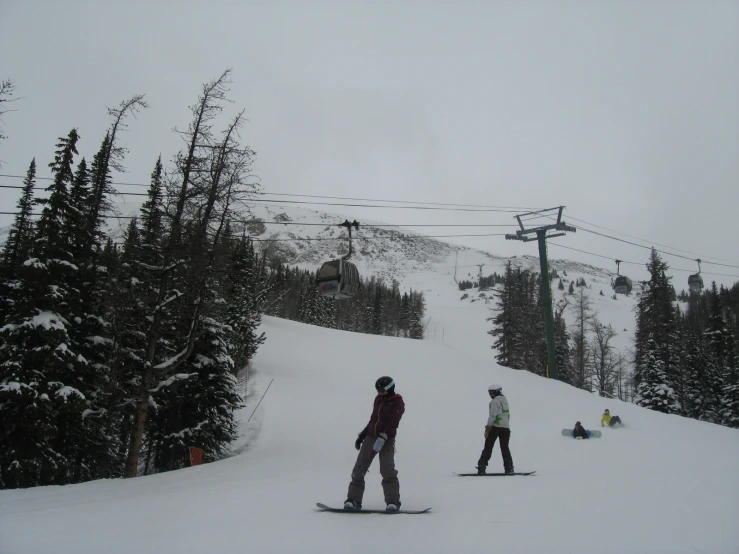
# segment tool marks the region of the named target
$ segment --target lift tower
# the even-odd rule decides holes
[[[526,242],[536,240],[531,235],[535,234],[538,241],[541,273],[541,293],[546,325],[547,351],[547,377],[557,379],[558,371],[554,338],[554,324],[550,283],[547,256],[546,239],[565,235],[565,232],[576,232],[576,228],[567,224],[562,219],[563,206],[553,208],[521,214],[514,216],[517,220],[520,228],[515,234],[506,234],[505,239],[510,240],[520,240]],[[538,219],[540,217],[555,220],[553,211],[557,211],[555,223],[528,228],[523,225],[522,218],[526,216],[526,220]],[[560,231],[555,233],[546,234],[550,231]]]

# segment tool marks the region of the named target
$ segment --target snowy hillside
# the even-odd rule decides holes
[[[532,254],[507,258],[467,247],[449,244],[442,238],[428,238],[434,231],[428,228],[412,231],[374,221],[363,221],[359,231],[355,235],[353,260],[364,277],[374,276],[399,282],[402,289],[410,288],[423,291],[427,302],[427,339],[451,343],[489,359],[492,340],[487,333],[491,326],[486,320],[491,314],[490,309],[496,305],[493,291],[483,292],[483,298],[476,289],[466,291],[470,297],[464,300],[454,279],[475,281],[479,271],[479,264],[483,264],[483,275],[503,274],[509,258],[513,267],[539,272],[539,261],[535,246],[530,248]],[[263,242],[257,243],[292,265],[314,270],[324,261],[347,252],[347,231],[337,226],[346,217],[299,207],[256,205],[250,219],[267,222],[279,221],[281,225],[256,223],[248,225],[248,232]],[[588,288],[587,292],[603,324],[611,324],[618,334],[612,344],[621,351],[631,347],[635,323],[634,307],[640,287],[636,283],[633,295],[613,297],[611,286],[612,272],[576,261],[552,258],[549,270],[556,270],[566,283],[584,278]],[[461,334],[450,313],[460,310],[465,313],[464,319],[478,323]],[[567,285],[564,291],[557,290],[555,278],[552,291],[556,302],[567,295]],[[571,325],[573,302],[571,296],[566,321]],[[491,237],[491,251],[494,246],[499,237]],[[306,225],[319,222],[325,222],[326,226]],[[315,239],[308,242],[287,239]],[[454,233],[447,231],[438,235]]]
[[[271,318],[263,323],[268,339],[255,358],[255,395],[241,415],[241,436],[233,457],[223,461],[169,473],[130,480],[98,481],[72,486],[0,491],[0,551],[4,554],[171,553],[371,553],[383,547],[409,553],[487,552],[526,553],[735,553],[739,544],[739,479],[736,474],[739,435],[736,430],[648,411],[619,401],[609,401],[526,372],[500,368],[491,361],[486,339],[480,336],[469,305],[462,307],[455,295],[438,294],[435,313],[448,331],[444,342],[388,338],[334,331]],[[351,468],[355,460],[354,439],[369,417],[377,376],[391,374],[408,407],[399,429],[396,459],[404,508],[434,508],[430,514],[419,516],[358,516],[317,512],[315,501],[339,506],[345,498]],[[511,405],[512,451],[516,470],[537,470],[536,477],[456,478],[452,472],[472,470],[482,448],[488,401],[486,387],[491,382],[501,383]],[[627,423],[626,429],[603,429],[603,438],[580,442],[560,436],[560,430],[580,419],[586,426],[599,428],[600,413],[607,407]],[[376,464],[368,474],[364,507],[384,507]],[[496,446],[489,470],[502,469],[500,454]],[[268,393],[248,425],[247,419],[272,380]]]

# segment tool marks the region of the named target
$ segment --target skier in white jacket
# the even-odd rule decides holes
[[[496,440],[500,437],[500,445],[504,466],[505,474],[513,474],[514,470],[512,458],[509,448],[510,434],[510,415],[509,406],[506,398],[503,394],[501,385],[494,384],[487,388],[491,399],[489,406],[489,417],[484,431],[485,444],[477,465],[478,475],[484,475]]]

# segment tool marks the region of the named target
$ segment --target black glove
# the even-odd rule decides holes
[[[365,434],[360,433],[357,438],[355,442],[355,448],[356,450],[360,450],[362,444],[365,438]]]

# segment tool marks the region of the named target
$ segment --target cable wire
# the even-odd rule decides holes
[[[613,260],[613,259],[606,256],[582,250],[566,246],[553,242],[551,240],[547,241],[548,245],[549,245],[570,250],[574,250],[579,252],[598,257]],[[705,272],[701,272],[701,275],[711,275],[733,277],[739,278],[739,275],[735,275],[715,273]],[[679,271],[691,273],[696,270],[684,269],[671,267],[668,269],[675,271]],[[638,262],[634,262],[619,260],[621,264],[622,263],[636,265],[643,265]]]
[[[491,208],[514,212],[521,210],[537,210],[538,208],[515,206],[480,205],[476,204],[465,204],[413,201],[363,198],[320,195],[285,193],[264,192],[254,193],[263,196],[272,196],[299,197],[323,199],[346,200],[368,202],[378,202],[402,204],[424,205],[435,206],[470,207],[475,208]],[[115,185],[136,186],[147,187],[151,185],[137,183],[111,182],[110,184]],[[131,193],[118,191],[117,193],[123,195],[146,196],[148,193]],[[0,174],[0,177],[17,178],[25,178],[25,176],[4,174]],[[23,188],[22,186],[18,186],[0,185],[3,188]],[[44,180],[53,180],[53,178],[45,177],[35,177],[35,179]]]
[[[701,258],[701,255],[694,252],[670,246],[631,235],[605,227],[574,217],[568,216],[568,219],[581,222],[594,227],[621,234],[630,238],[631,238],[666,248],[694,255]],[[724,259],[712,256],[704,256],[707,258],[711,258],[726,261],[730,261]],[[701,262],[717,265],[724,265],[712,262]],[[691,259],[691,261],[695,261],[694,257],[685,259]],[[727,266],[730,267],[735,267],[739,268],[739,266]]]
[[[429,210],[472,212],[487,212],[514,213],[521,209],[530,209],[519,207],[500,207],[469,204],[450,204],[427,202],[416,202],[397,200],[369,199],[345,197],[280,193],[259,193],[260,196],[279,196],[336,199],[403,204],[414,204],[397,206],[389,205],[335,203],[294,200],[257,199],[249,200],[267,205],[294,204],[349,207]],[[577,226],[581,231],[648,250],[652,249],[665,255],[676,257],[692,261],[698,260],[683,255],[654,248],[602,233],[582,226]],[[493,224],[483,224],[479,225],[467,224],[462,225],[448,224],[426,225],[410,224],[408,225],[377,225],[373,227],[431,227],[435,226],[462,227],[516,227],[515,225]],[[645,239],[617,231],[574,217],[567,217],[569,219],[626,236],[645,242],[652,242]],[[702,261],[703,264],[720,266],[739,269],[739,265],[725,264],[717,262]],[[134,193],[115,191],[113,193],[128,196],[147,196],[147,193]],[[659,246],[700,256],[693,252],[653,242]],[[140,183],[111,182],[115,185],[138,186],[150,186]],[[265,224],[320,225],[323,224],[268,222],[261,222]],[[5,174],[0,174],[0,177],[17,178],[25,178],[24,176]],[[107,216],[113,219],[132,219],[134,216]],[[23,188],[22,186],[8,185],[0,185],[0,188]],[[54,180],[48,177],[35,177],[40,180]],[[12,212],[0,212],[4,215],[16,215]],[[712,256],[706,256],[706,258],[722,259]],[[554,218],[548,215],[544,215],[540,217]],[[467,235],[471,236],[487,236],[485,235]],[[604,258],[609,259],[605,256],[597,255]]]

